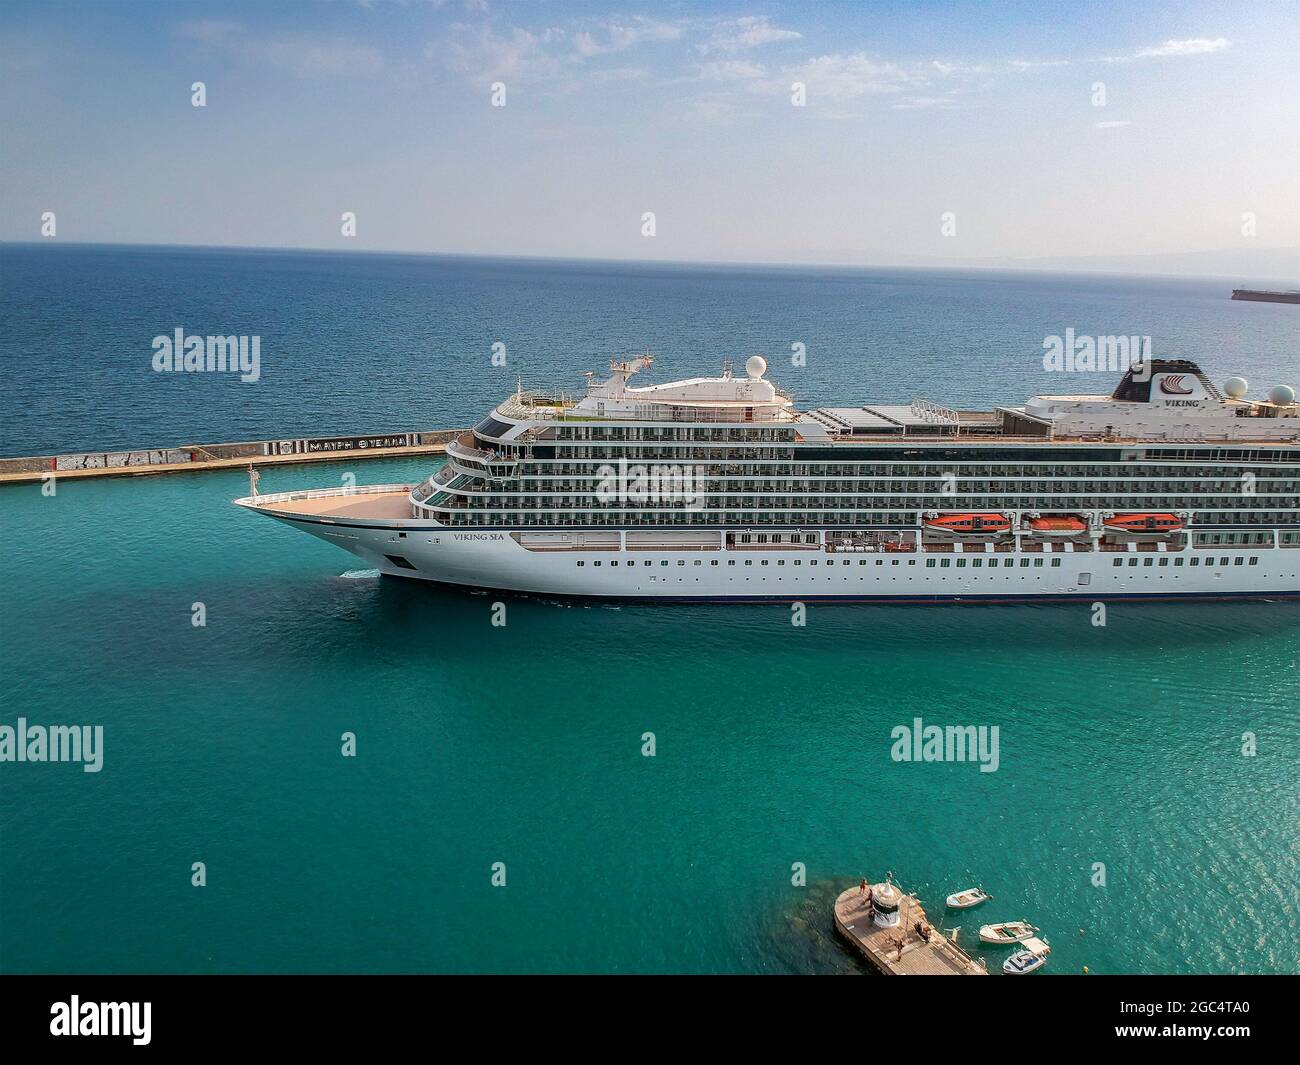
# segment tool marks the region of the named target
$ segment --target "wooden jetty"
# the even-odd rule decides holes
[[[955,943],[930,925],[919,899],[902,891],[892,880],[892,875],[886,882],[871,886],[872,897],[882,904],[881,911],[897,915],[897,923],[891,926],[883,925],[876,920],[860,887],[852,887],[838,896],[834,909],[835,926],[839,934],[880,973],[887,975],[988,975],[986,966],[970,956]],[[918,934],[916,928],[918,922],[930,930],[928,939]]]

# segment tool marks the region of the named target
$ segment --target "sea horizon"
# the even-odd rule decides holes
[[[494,261],[565,265],[660,266],[674,268],[700,268],[877,271],[1004,274],[1037,273],[1069,277],[1097,275],[1156,279],[1229,280],[1300,285],[1300,247],[1283,246],[1252,249],[1251,254],[1295,256],[1297,274],[1275,273],[1261,267],[1246,272],[1222,269],[1197,272],[1150,269],[1053,265],[1054,260],[1044,257],[909,260],[905,257],[858,261],[845,260],[803,261],[782,259],[662,258],[595,256],[509,252],[492,252],[350,247],[100,241],[0,240],[0,247],[25,248],[216,252],[244,252],[257,254],[367,256],[403,258]],[[1156,261],[1220,253],[1241,252],[1240,247],[1180,252],[1141,253],[1131,257]],[[1086,256],[1078,258],[1104,260],[1106,256]]]

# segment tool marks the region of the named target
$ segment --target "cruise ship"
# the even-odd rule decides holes
[[[1130,366],[1110,395],[1043,395],[988,411],[955,410],[929,400],[800,410],[770,379],[762,356],[749,357],[744,372],[635,387],[628,381],[654,361],[645,356],[611,363],[609,376],[588,375],[585,396],[517,390],[478,424],[446,445],[446,462],[423,482],[254,495],[234,501],[346,549],[386,574],[485,592],[659,601],[975,602],[1060,600],[1277,598],[1300,595],[1300,407],[1290,386],[1276,386],[1263,401],[1246,399],[1247,382],[1234,376],[1219,389],[1189,360],[1151,360]]]

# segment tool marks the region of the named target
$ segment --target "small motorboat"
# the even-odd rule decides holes
[[[1021,947],[1005,960],[1002,967],[1003,974],[1020,975],[1036,971],[1044,965],[1051,949],[1045,940],[1032,937],[1023,941]]]
[[[1040,930],[1024,921],[1014,921],[987,925],[980,927],[979,936],[981,942],[996,945],[1006,945],[1027,940]]]
[[[1105,528],[1118,532],[1169,534],[1182,530],[1183,523],[1176,515],[1169,513],[1129,513],[1127,514],[1117,514],[1105,521]]]
[[[946,902],[947,906],[954,909],[970,909],[994,898],[981,888],[977,887],[955,893],[947,897]]]
[[[1011,530],[1011,522],[1005,515],[997,513],[966,513],[962,514],[945,514],[927,519],[924,523],[927,529],[959,535],[995,535],[1007,533]]]

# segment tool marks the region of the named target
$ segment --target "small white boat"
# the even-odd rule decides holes
[[[1020,948],[1006,959],[1002,967],[1004,974],[1017,975],[1033,972],[1045,965],[1047,957],[1052,951],[1046,941],[1035,937],[1031,937],[1023,941]]]
[[[982,926],[979,932],[979,937],[982,942],[995,945],[1003,945],[1021,942],[1027,940],[1040,930],[1024,921],[1014,921]]]
[[[969,909],[990,900],[994,897],[985,892],[982,888],[977,887],[955,893],[947,897],[946,902],[948,907],[956,909]]]

